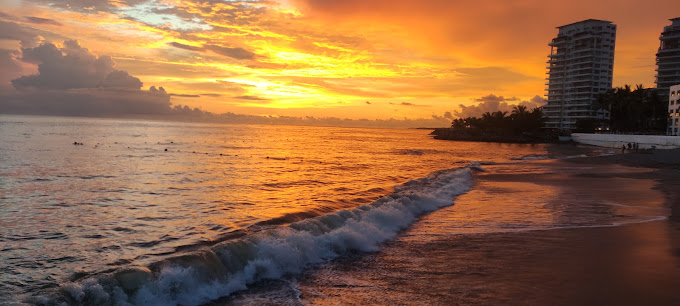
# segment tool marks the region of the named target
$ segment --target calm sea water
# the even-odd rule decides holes
[[[31,303],[61,302],[91,304],[201,304],[243,289],[252,283],[296,273],[349,252],[377,250],[381,243],[394,237],[424,213],[455,203],[455,197],[472,190],[478,166],[493,165],[494,171],[536,172],[535,160],[592,154],[592,150],[575,147],[438,141],[430,138],[428,130],[367,129],[355,128],[197,124],[153,121],[15,116],[0,116],[0,302],[25,301]],[[543,215],[525,211],[510,218],[521,226],[561,226]],[[446,226],[458,224],[464,233],[479,215],[472,207],[458,220],[449,221]],[[496,226],[487,215],[476,231]]]

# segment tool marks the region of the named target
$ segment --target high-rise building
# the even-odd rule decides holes
[[[656,83],[659,94],[662,98],[668,97],[669,93],[669,87],[680,83],[680,17],[669,20],[673,23],[665,27],[660,37],[660,46],[656,55],[657,71],[655,84]]]
[[[547,118],[545,128],[563,130],[571,130],[575,128],[577,120],[590,118],[599,119],[608,119],[609,113],[603,110],[593,110],[597,95],[612,88],[616,25],[608,21],[590,19],[557,27],[559,31],[557,36],[549,45],[551,49],[548,62],[547,95],[548,104],[544,107],[544,113]]]
[[[667,133],[667,135],[672,136],[680,136],[680,85],[676,85],[670,86],[668,97],[669,97],[668,110],[669,108],[669,123]]]

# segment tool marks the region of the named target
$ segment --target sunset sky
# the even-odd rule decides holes
[[[659,34],[670,18],[680,17],[680,1],[540,1],[536,0],[496,1],[302,0],[202,1],[88,0],[66,1],[32,0],[0,0],[0,90],[5,97],[22,94],[29,89],[12,86],[11,79],[38,74],[38,65],[48,59],[35,48],[50,42],[65,55],[76,52],[108,61],[106,72],[119,71],[117,78],[106,77],[112,88],[138,84],[134,77],[143,83],[142,90],[162,86],[170,96],[170,103],[186,105],[217,113],[229,112],[252,115],[299,116],[382,119],[395,118],[428,118],[449,112],[461,114],[461,104],[470,107],[488,100],[517,104],[523,101],[541,102],[535,96],[544,96],[548,43],[557,33],[555,27],[589,18],[608,20],[618,25],[613,86],[641,83],[653,87],[656,52]],[[24,78],[21,84],[42,84],[29,93],[35,95],[37,90],[82,90],[96,85],[49,86],[47,72],[41,72],[41,79]],[[36,60],[26,60],[21,48],[34,50]],[[55,73],[67,62],[59,58]]]

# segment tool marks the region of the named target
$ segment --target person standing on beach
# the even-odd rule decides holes
[[[622,146],[622,154],[626,153],[625,152],[626,147],[624,143]]]

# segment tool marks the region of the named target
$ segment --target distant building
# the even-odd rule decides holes
[[[657,68],[656,81],[655,81],[660,96],[664,98],[668,96],[670,86],[680,84],[680,17],[669,20],[673,23],[665,27],[660,37],[660,44],[656,58]]]
[[[606,111],[593,111],[593,104],[596,100],[597,95],[612,88],[616,25],[608,21],[589,19],[558,27],[559,31],[557,36],[549,45],[551,49],[548,62],[547,94],[548,102],[544,109],[544,113],[547,118],[546,127],[550,129],[573,130],[577,120],[589,118],[608,119],[610,114]]]
[[[680,134],[680,89],[680,85],[670,86],[669,93],[669,102],[668,106],[669,114],[669,121],[667,135],[672,136],[679,136]]]

